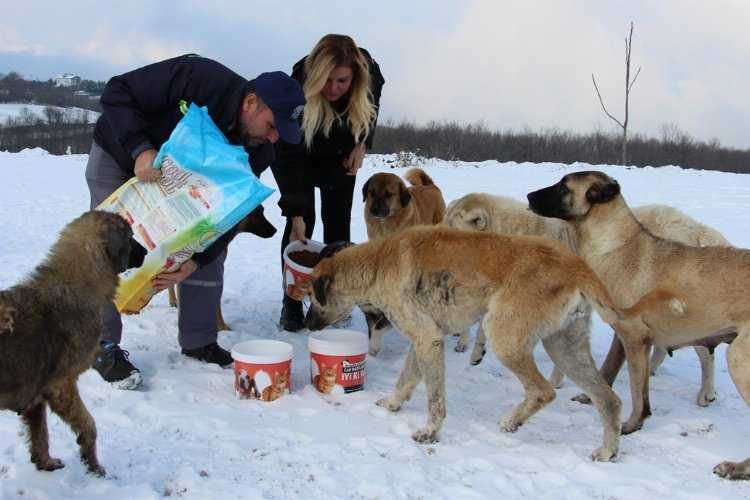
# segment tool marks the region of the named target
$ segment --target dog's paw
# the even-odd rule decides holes
[[[100,477],[104,477],[106,476],[106,472],[104,468],[102,466],[97,463],[98,464],[88,464],[87,468],[89,473],[96,476]]]
[[[617,448],[600,447],[593,452],[591,456],[592,461],[597,461],[604,462],[608,461],[613,462],[617,460]]]
[[[419,443],[425,444],[434,443],[438,441],[437,436],[437,431],[426,429],[420,429],[422,430],[415,431],[412,435],[412,439]]]
[[[621,435],[626,435],[637,431],[641,429],[643,425],[643,419],[630,419],[623,424],[621,430]]]
[[[14,313],[17,311],[13,307],[5,305],[0,305],[0,334],[6,332],[13,333],[14,325]]]
[[[390,398],[380,398],[375,404],[388,410],[392,412],[396,412],[400,410],[401,404]]]
[[[479,351],[475,350],[472,354],[470,359],[470,363],[473,367],[481,363],[486,353],[486,350],[482,349]]]
[[[746,480],[750,479],[750,459],[743,462],[734,462],[726,461],[716,465],[713,469],[713,473],[723,478],[734,480]]]
[[[468,346],[463,342],[460,340],[459,340],[454,348],[455,352],[460,352],[458,353],[464,352],[466,351]]]
[[[501,420],[498,424],[501,431],[508,433],[514,433],[521,427],[522,423],[515,418],[513,414],[509,414],[501,419]]]
[[[380,349],[380,348],[369,347],[368,353],[370,356],[377,357],[379,353]]]
[[[592,402],[589,396],[583,393],[570,399],[572,400],[570,401],[575,401],[584,404],[590,405]]]
[[[32,459],[32,461],[35,465],[38,470],[47,471],[52,471],[63,468],[65,466],[63,462],[59,459],[48,457],[45,459]]]
[[[561,370],[559,370],[556,366],[549,378],[549,382],[555,389],[559,389],[563,387],[564,375]]]
[[[714,390],[700,390],[697,396],[697,402],[698,406],[702,407],[706,407],[716,400],[716,394]]]

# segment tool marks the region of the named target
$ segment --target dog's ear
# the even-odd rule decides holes
[[[586,198],[589,203],[593,204],[602,203],[606,203],[610,201],[620,194],[620,187],[616,180],[612,180],[609,182],[598,182],[590,186],[586,193]]]
[[[368,179],[363,186],[362,189],[363,202],[366,202],[367,198],[367,194],[369,186],[370,179]]]
[[[399,184],[399,197],[400,203],[402,207],[406,207],[410,202],[412,197],[408,189],[403,182]]]
[[[465,213],[464,218],[473,228],[479,231],[484,231],[488,228],[489,224],[489,215],[485,209],[479,208],[475,208],[477,209],[470,210]]]
[[[327,302],[327,299],[332,281],[332,277],[327,275],[323,275],[312,282],[312,286],[315,297],[321,306],[326,306]]]

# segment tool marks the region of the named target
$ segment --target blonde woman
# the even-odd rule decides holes
[[[303,87],[307,103],[299,117],[303,136],[299,146],[281,140],[276,146],[277,160],[272,168],[287,172],[305,172],[302,176],[286,180],[289,184],[287,190],[298,193],[297,197],[291,197],[280,207],[288,220],[282,240],[282,251],[290,241],[303,240],[312,236],[315,223],[315,187],[320,190],[324,243],[350,239],[351,212],[356,173],[361,166],[365,153],[372,145],[381,92],[384,81],[378,65],[366,50],[359,48],[350,36],[330,34],[323,37],[308,55],[294,65],[292,75]],[[297,331],[303,328],[302,304],[285,295],[279,325],[287,331]]]

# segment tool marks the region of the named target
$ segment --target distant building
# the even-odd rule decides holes
[[[80,83],[82,79],[78,76],[73,74],[67,73],[62,75],[55,78],[55,87],[77,87]]]

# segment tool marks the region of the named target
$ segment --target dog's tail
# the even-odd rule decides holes
[[[592,304],[604,321],[610,324],[620,321],[640,317],[645,313],[657,311],[662,308],[666,307],[668,312],[675,317],[680,317],[685,315],[687,311],[687,305],[673,293],[662,289],[655,289],[643,295],[633,306],[624,309],[619,307],[614,303],[605,286],[590,269],[586,274],[587,278],[581,282],[581,293],[590,300]]]
[[[435,185],[431,177],[426,174],[422,169],[418,168],[412,168],[405,174],[404,178],[413,186],[428,186]]]
[[[0,303],[0,334],[6,333],[13,333],[14,323],[14,313],[16,312],[15,308],[5,304]]]

